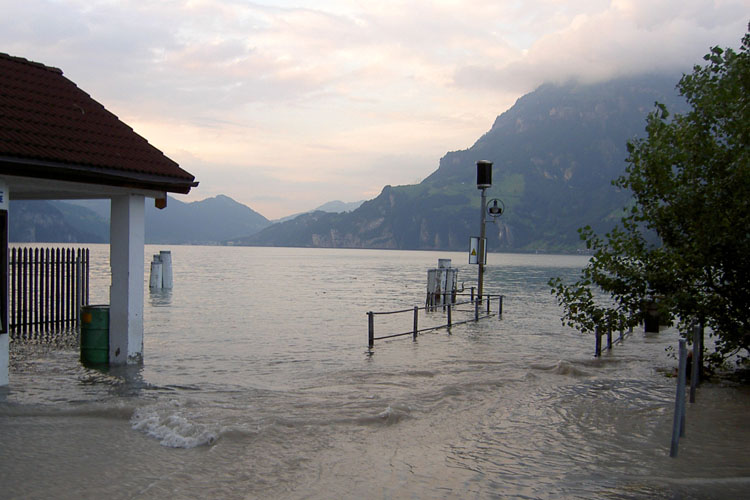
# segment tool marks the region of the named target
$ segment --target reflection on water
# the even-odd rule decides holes
[[[146,291],[144,366],[95,370],[80,366],[76,345],[39,342],[12,346],[12,386],[0,399],[0,480],[8,497],[219,498],[404,498],[512,498],[725,498],[746,491],[750,469],[746,419],[750,405],[746,388],[707,384],[700,389],[699,403],[688,409],[688,438],[680,442],[680,459],[668,459],[675,380],[663,376],[675,365],[664,350],[676,342],[675,330],[647,338],[638,331],[600,359],[593,359],[594,339],[560,326],[559,311],[545,284],[550,276],[576,274],[586,259],[571,256],[491,255],[486,280],[488,292],[505,294],[504,315],[435,332],[376,343],[372,352],[367,349],[367,311],[408,308],[424,301],[427,271],[441,258],[452,258],[467,286],[477,273],[462,253],[211,247],[173,247],[174,289]],[[106,302],[109,283],[104,245],[91,250],[97,271],[92,277],[92,302]],[[411,329],[409,314],[398,328]],[[28,482],[29,470],[44,470]]]
[[[148,298],[151,307],[165,307],[170,305],[172,301],[172,289],[159,288],[157,289],[149,289]]]

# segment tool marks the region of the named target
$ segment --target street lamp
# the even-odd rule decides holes
[[[481,201],[480,208],[481,214],[480,233],[478,245],[478,298],[481,303],[483,291],[484,260],[486,253],[485,244],[485,239],[486,233],[485,229],[486,217],[486,189],[492,186],[492,167],[493,163],[485,160],[481,160],[477,162],[477,188],[481,190]]]

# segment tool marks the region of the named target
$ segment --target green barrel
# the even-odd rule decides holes
[[[81,361],[85,364],[108,364],[109,346],[109,305],[88,305],[81,308]]]

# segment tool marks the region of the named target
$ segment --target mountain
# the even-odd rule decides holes
[[[269,225],[270,221],[250,208],[224,195],[219,195],[215,197],[189,203],[182,202],[170,197],[166,209],[160,210],[149,204],[146,211],[146,243],[199,244],[214,244],[244,235],[252,234]]]
[[[200,201],[187,203],[169,197],[167,209],[159,210],[147,201],[145,231],[146,243],[163,244],[184,244],[191,243],[216,244],[235,237],[254,233],[269,225],[270,221],[258,213],[226,196],[221,195]],[[16,242],[74,242],[103,243],[109,241],[109,200],[39,201],[19,201],[11,201],[10,240]]]
[[[96,214],[85,208],[75,206],[60,202],[35,200],[31,201],[10,201],[9,211],[13,215],[9,216],[9,241],[16,242],[59,242],[68,243],[81,242],[102,243],[108,240],[101,233],[106,227],[106,234],[108,239],[108,224],[100,219]]]
[[[579,245],[577,228],[588,224],[600,231],[611,227],[630,199],[630,194],[613,188],[611,181],[625,172],[626,141],[645,135],[645,116],[653,110],[655,101],[663,102],[673,111],[684,111],[685,104],[674,89],[679,77],[646,75],[593,84],[544,85],[519,99],[509,110],[497,117],[491,129],[466,150],[450,152],[440,159],[438,169],[418,185],[386,186],[379,196],[349,213],[335,214],[316,212],[302,215],[290,221],[272,225],[253,235],[231,242],[247,245],[461,250],[468,248],[469,237],[478,235],[480,194],[476,186],[476,160],[488,160],[494,162],[492,187],[487,190],[488,199],[500,198],[506,206],[505,214],[487,227],[489,250],[538,251],[575,251]]]
[[[364,200],[352,202],[344,202],[339,200],[335,200],[326,203],[308,212],[297,213],[273,221],[274,224],[291,220],[303,214],[307,214],[318,211],[333,213],[351,212],[356,209],[364,203]]]

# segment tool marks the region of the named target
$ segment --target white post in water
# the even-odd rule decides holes
[[[172,289],[173,287],[172,259],[171,255],[171,251],[167,250],[163,250],[159,253],[162,266],[162,287],[166,289]]]
[[[158,255],[154,255],[154,260],[149,264],[151,265],[150,274],[149,288],[153,290],[162,288],[162,263]]]

